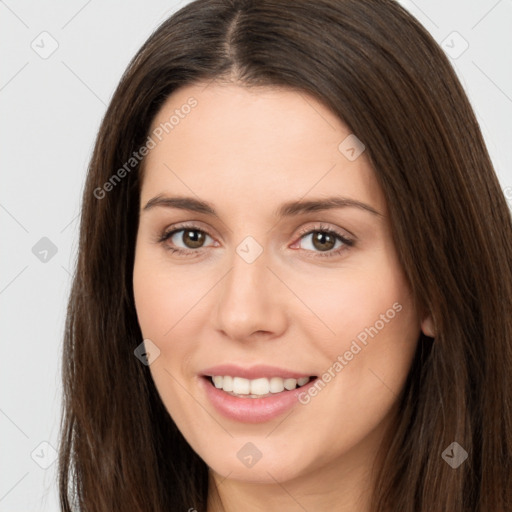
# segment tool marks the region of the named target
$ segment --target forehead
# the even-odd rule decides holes
[[[299,198],[310,192],[316,195],[337,193],[372,202],[383,211],[383,198],[364,150],[358,158],[346,153],[347,145],[361,149],[350,130],[333,112],[307,93],[290,89],[265,87],[251,88],[230,84],[209,83],[186,86],[174,92],[166,101],[153,121],[150,132],[156,144],[144,161],[143,195],[155,194],[178,189],[211,198],[217,195],[229,195],[233,199],[242,195],[263,198],[268,202],[274,197],[288,196]]]
[[[168,130],[163,136],[181,144],[187,139],[194,138],[194,142],[211,151],[214,149],[210,143],[217,144],[221,141],[231,145],[232,154],[237,154],[237,148],[241,144],[248,155],[252,155],[257,152],[252,143],[257,141],[269,149],[281,149],[280,154],[289,149],[294,149],[296,153],[304,154],[312,146],[321,145],[322,149],[336,150],[340,136],[351,134],[349,129],[327,108],[305,92],[279,87],[247,87],[231,84],[218,84],[214,82],[206,85],[195,84],[177,90],[168,98],[153,121],[151,131],[167,125]],[[168,126],[172,117],[172,128]],[[187,106],[192,103],[196,103],[194,107]]]

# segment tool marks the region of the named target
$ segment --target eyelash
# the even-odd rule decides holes
[[[331,257],[336,256],[346,249],[355,245],[355,241],[346,237],[337,231],[324,225],[320,224],[318,227],[302,229],[299,235],[299,240],[300,239],[307,235],[317,232],[326,233],[332,235],[344,244],[336,250],[331,250],[324,252],[307,250],[305,251],[317,253],[317,257]],[[165,246],[165,249],[171,251],[172,253],[189,257],[194,255],[201,251],[204,247],[196,249],[185,249],[169,246],[166,242],[175,234],[181,231],[190,230],[201,232],[212,238],[206,231],[193,224],[182,224],[178,226],[174,226],[169,230],[164,231],[157,241]]]

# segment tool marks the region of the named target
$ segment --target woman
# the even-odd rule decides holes
[[[474,115],[456,75],[435,41],[404,9],[391,0],[325,0],[275,1],[197,0],[178,11],[151,36],[130,64],[109,106],[98,135],[84,191],[78,262],[68,312],[63,371],[65,396],[60,459],[61,505],[66,510],[156,510],[219,510],[500,511],[512,510],[512,388],[509,370],[512,364],[512,220]]]

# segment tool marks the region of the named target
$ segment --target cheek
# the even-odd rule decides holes
[[[188,363],[197,346],[194,340],[200,339],[192,331],[197,322],[190,322],[196,308],[191,311],[192,306],[198,302],[200,295],[196,287],[190,285],[182,272],[162,272],[162,264],[149,257],[141,250],[136,256],[133,277],[134,296],[138,320],[143,338],[151,340],[159,349],[159,356],[149,365],[150,372],[161,399],[167,410],[183,432],[195,432],[190,419],[197,416],[193,402],[183,386],[183,376],[189,374]],[[182,342],[186,339],[191,341],[187,343]]]
[[[303,426],[306,430],[322,432],[323,439],[330,439],[329,446],[333,454],[345,452],[350,446],[355,446],[388,418],[405,383],[416,348],[419,334],[419,324],[414,304],[408,288],[400,275],[388,271],[388,273],[379,275],[368,274],[366,279],[347,279],[342,286],[327,288],[323,298],[316,304],[322,304],[322,318],[336,334],[317,337],[317,349],[321,351],[324,362],[324,373],[318,377],[326,384],[300,397],[306,411]],[[315,438],[308,452],[312,458],[325,447],[322,441]],[[342,427],[344,435],[339,435]]]
[[[166,292],[166,287],[153,276],[147,275],[142,278],[134,280],[134,288],[135,304],[139,323],[144,337],[147,338],[161,338],[172,326],[172,322],[174,319],[176,309],[179,308],[179,302],[175,294]]]
[[[138,322],[144,339],[149,339],[156,344],[160,352],[159,357],[149,367],[159,391],[167,392],[168,397],[163,400],[166,405],[172,403],[180,394],[180,386],[175,379],[180,376],[180,382],[184,376],[189,377],[192,373],[190,362],[199,349],[201,337],[200,332],[204,325],[205,317],[204,309],[207,305],[206,295],[215,282],[210,275],[191,275],[182,267],[171,268],[165,260],[166,256],[155,255],[141,248],[136,255],[133,274],[133,288]]]
[[[159,256],[149,255],[141,248],[135,259],[133,278],[134,297],[138,320],[144,337],[160,339],[170,338],[171,333],[177,325],[181,325],[182,320],[188,319],[189,312],[192,308],[196,309],[209,287],[207,276],[191,276],[179,266],[172,272],[165,260],[166,255]]]
[[[382,417],[400,393],[407,377],[416,348],[419,335],[419,324],[413,301],[408,288],[393,279],[382,279],[380,287],[354,292],[354,306],[347,305],[349,319],[344,322],[347,334],[340,346],[337,355],[342,354],[343,364],[344,393],[341,399],[345,406],[360,409],[357,413],[364,417],[363,411],[371,412],[370,416]]]
[[[326,373],[330,370],[331,374],[324,374],[331,384],[322,392],[327,402],[340,403],[355,417],[370,419],[361,412],[370,406],[374,418],[382,417],[402,388],[408,373],[416,347],[420,329],[419,320],[410,290],[396,259],[381,252],[362,269],[351,268],[337,275],[335,279],[322,279],[313,290],[309,287],[308,304],[326,326],[322,336],[316,336],[316,347],[322,354]]]
[[[309,325],[318,324],[318,333],[315,337],[324,348],[330,348],[331,354],[335,350],[346,350],[351,341],[359,337],[362,341],[374,331],[385,332],[397,340],[409,338],[412,333],[419,329],[419,325],[410,291],[401,271],[393,262],[388,260],[381,254],[374,264],[368,264],[360,268],[346,268],[327,274],[318,274],[314,280],[307,276],[300,278],[295,277],[294,290],[298,296],[303,297],[312,315],[298,315],[289,321],[301,323],[301,318],[310,318]]]

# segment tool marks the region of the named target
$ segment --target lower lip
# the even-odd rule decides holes
[[[219,413],[228,418],[239,422],[248,423],[260,423],[269,421],[281,415],[299,403],[298,398],[299,393],[306,392],[310,386],[314,385],[316,379],[312,379],[305,385],[294,390],[281,392],[274,395],[262,398],[240,398],[229,394],[222,390],[215,387],[208,378],[202,376],[201,380],[208,398],[214,407]]]

